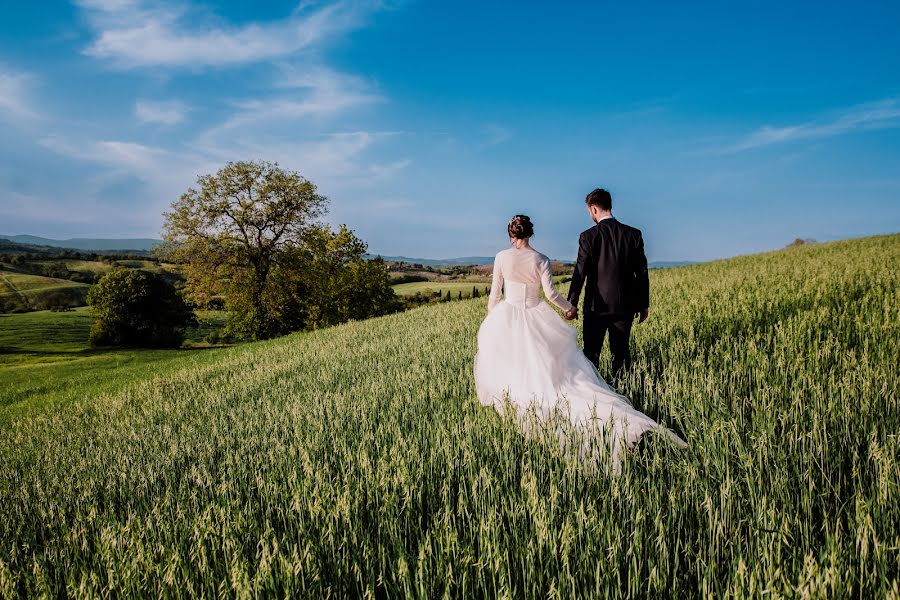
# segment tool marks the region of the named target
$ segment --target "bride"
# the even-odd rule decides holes
[[[591,436],[603,442],[613,461],[613,468],[617,470],[621,447],[631,448],[644,433],[653,430],[659,431],[681,446],[687,445],[682,439],[633,407],[626,397],[618,393],[602,379],[578,346],[576,330],[566,324],[554,310],[540,299],[538,290],[542,288],[547,299],[561,309],[570,321],[578,312],[552,285],[550,259],[530,247],[529,240],[535,231],[528,216],[516,215],[507,226],[512,247],[498,253],[495,259],[487,316],[479,328],[474,370],[477,395],[481,403],[502,412],[506,406],[512,407],[523,425],[536,418],[540,424],[558,423],[559,416],[582,441],[581,454],[586,457]]]

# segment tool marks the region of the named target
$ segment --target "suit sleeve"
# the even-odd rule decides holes
[[[648,262],[645,254],[642,234],[638,232],[636,238],[636,246],[634,256],[634,266],[633,264],[636,288],[636,296],[637,310],[642,311],[650,307],[649,288]]]
[[[578,306],[579,298],[586,279],[586,271],[590,255],[590,245],[584,232],[579,236],[579,245],[578,254],[574,270],[568,295],[568,301],[574,306]]]
[[[488,303],[488,311],[490,312],[500,301],[503,283],[502,269],[500,263],[500,255],[498,254],[495,258],[492,276],[492,281]]]

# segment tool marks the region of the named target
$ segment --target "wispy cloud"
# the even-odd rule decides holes
[[[38,141],[42,146],[60,155],[101,166],[104,170],[97,181],[105,185],[117,179],[133,178],[145,183],[156,210],[161,210],[191,186],[199,175],[214,173],[226,162],[262,158],[275,161],[286,168],[298,170],[327,191],[365,187],[391,178],[411,164],[409,159],[381,162],[373,161],[364,154],[378,141],[396,135],[392,132],[357,131],[321,135],[300,141],[271,139],[235,139],[232,144],[209,148],[199,147],[175,150],[118,140],[75,140],[58,136],[46,136]]]
[[[366,82],[359,78],[334,71],[324,67],[315,67],[302,72],[293,68],[284,69],[275,86],[281,91],[265,97],[234,102],[236,112],[224,122],[208,131],[205,137],[209,139],[226,131],[231,131],[250,125],[257,127],[263,123],[277,122],[281,124],[305,118],[335,115],[360,106],[377,102],[383,99],[371,90]]]
[[[232,102],[234,112],[222,121],[207,128],[190,143],[191,147],[205,154],[232,160],[254,156],[275,158],[287,165],[300,163],[303,168],[326,174],[342,173],[347,176],[350,165],[360,167],[354,158],[377,140],[386,138],[385,132],[360,131],[337,134],[323,132],[323,128],[331,129],[340,117],[361,107],[382,101],[382,97],[371,89],[371,84],[360,78],[334,71],[322,66],[305,69],[281,65],[272,94]]]
[[[357,188],[390,178],[410,165],[412,160],[404,159],[383,163],[367,159],[367,154],[377,143],[397,135],[397,132],[355,131],[340,133],[323,134],[288,140],[276,138],[235,138],[232,144],[212,147],[199,147],[208,154],[223,162],[259,157],[275,161],[288,168],[300,170],[304,175],[329,188]]]
[[[80,137],[54,136],[41,137],[39,144],[57,154],[81,162],[96,165],[96,171],[85,173],[79,194],[84,201],[98,202],[107,189],[116,189],[123,185],[128,186],[130,201],[126,203],[115,202],[116,210],[123,211],[123,222],[143,224],[144,232],[149,224],[159,223],[159,216],[167,206],[193,185],[199,175],[214,172],[222,166],[222,161],[194,152],[147,145],[130,141],[109,139],[105,140],[93,140]]]
[[[160,159],[168,154],[165,150],[136,143],[111,140],[73,143],[66,139],[58,136],[47,136],[39,140],[40,145],[61,155],[76,159],[100,163],[113,167],[127,168],[133,174],[151,172],[159,163]]]
[[[888,99],[879,102],[869,103],[855,106],[831,118],[780,127],[766,126],[748,135],[737,143],[727,148],[726,152],[733,153],[766,146],[800,140],[825,138],[858,131],[892,128],[900,126],[900,103],[895,99]]]
[[[30,89],[34,83],[35,79],[31,74],[9,70],[0,63],[0,120],[4,117],[16,119],[24,118],[33,119],[39,117],[34,108],[34,104],[29,95]]]
[[[119,68],[151,67],[155,66],[192,68],[236,65],[283,58],[325,43],[335,35],[361,26],[368,15],[379,6],[374,2],[343,0],[324,4],[309,2],[301,2],[290,16],[280,20],[245,24],[239,26],[223,24],[221,19],[207,14],[199,14],[197,9],[171,2],[150,4],[142,0],[77,0],[77,4],[85,10],[96,37],[84,51],[88,55],[107,60]]]
[[[141,122],[154,124],[167,125],[174,125],[180,123],[184,120],[189,108],[183,103],[179,101],[152,101],[142,100],[135,103],[134,114]]]
[[[194,79],[210,76],[203,67],[231,67],[266,61],[249,87],[236,89],[231,97],[215,96],[206,107],[196,96],[190,105],[176,99],[179,95],[133,98],[126,106],[137,122],[169,127],[192,120],[192,127],[174,128],[164,137],[142,137],[149,128],[136,132],[134,137],[124,138],[118,128],[105,127],[102,122],[74,125],[68,121],[44,120],[45,129],[31,138],[48,151],[82,165],[77,193],[84,202],[129,207],[131,222],[158,223],[160,212],[195,183],[198,175],[214,173],[228,161],[270,159],[315,181],[325,195],[338,197],[345,192],[375,189],[413,164],[405,155],[387,152],[396,133],[369,127],[371,120],[363,109],[385,101],[376,82],[328,67],[321,49],[337,34],[359,26],[377,6],[373,3],[327,0],[304,2],[282,20],[231,26],[196,4],[180,0],[73,0],[84,12],[95,37],[84,52],[120,69],[139,69],[147,67],[186,68]],[[25,114],[29,81],[24,77],[16,80],[16,110]],[[35,197],[52,197],[53,189],[45,189]],[[0,91],[8,90],[7,80],[0,78]],[[159,74],[152,70],[139,76]],[[35,211],[43,205],[34,200]]]
[[[484,149],[501,144],[507,141],[512,137],[512,133],[506,128],[496,124],[488,124],[483,128],[485,140],[478,145],[478,149]]]

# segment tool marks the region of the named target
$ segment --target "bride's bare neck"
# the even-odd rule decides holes
[[[529,240],[527,239],[512,239],[512,247],[517,249],[530,248]]]

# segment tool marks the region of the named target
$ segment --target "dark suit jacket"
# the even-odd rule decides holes
[[[585,290],[584,311],[602,315],[614,315],[631,316],[649,307],[649,287],[648,266],[641,231],[608,217],[580,235],[578,256],[567,300],[577,306],[583,286]]]

